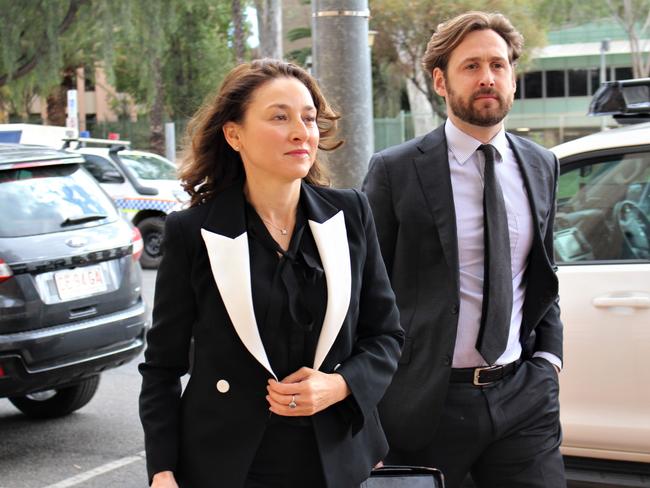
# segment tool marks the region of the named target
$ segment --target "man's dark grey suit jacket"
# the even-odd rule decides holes
[[[459,267],[456,222],[445,133],[443,125],[430,133],[373,155],[363,189],[368,196],[374,215],[382,253],[397,300],[406,339],[398,370],[388,391],[380,404],[380,416],[391,447],[408,450],[422,449],[430,443],[435,432],[448,387],[457,328],[459,304]],[[521,169],[532,211],[534,230],[526,277],[527,283],[521,332],[524,360],[537,351],[546,351],[562,359],[562,324],[559,317],[558,286],[553,255],[553,227],[556,187],[559,170],[557,158],[549,151],[526,139],[506,134]]]

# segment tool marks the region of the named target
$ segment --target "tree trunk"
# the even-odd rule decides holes
[[[47,107],[47,124],[57,126],[66,126],[66,117],[67,97],[66,90],[61,86],[56,86],[46,99]]]
[[[255,4],[257,12],[258,25],[260,45],[260,57],[269,57],[278,59],[282,59],[283,55],[282,30],[282,5],[281,0],[255,0]]]
[[[234,29],[234,45],[235,57],[238,64],[242,63],[244,61],[245,51],[245,47],[244,28],[243,23],[244,21],[241,8],[241,0],[232,0],[232,18]]]
[[[150,113],[150,147],[151,151],[160,155],[165,155],[164,124],[164,89],[161,68],[161,61],[158,56],[153,63],[153,71],[155,91],[153,102]]]
[[[421,53],[409,53],[400,45],[395,45],[400,61],[405,66],[410,67],[411,71],[410,76],[406,76],[406,84],[407,92],[414,128],[414,133],[416,137],[427,133],[434,129],[436,124],[434,117],[437,112],[427,90],[427,84],[429,81],[419,61],[421,58]]]
[[[621,4],[613,0],[607,0],[610,11],[615,20],[623,27],[628,36],[632,61],[633,76],[636,78],[641,78],[650,76],[650,53],[648,51],[649,44],[647,40],[642,43],[641,39],[646,38],[650,25],[650,13],[645,2],[640,2],[636,6],[632,0],[623,0]],[[637,25],[641,25],[641,31],[637,33]]]
[[[46,100],[47,106],[47,124],[58,126],[66,126],[67,119],[67,115],[66,111],[67,107],[67,90],[73,89],[75,87],[73,74],[75,70],[68,67],[64,72],[63,76],[63,80],[60,85],[54,88]]]
[[[414,128],[414,134],[416,137],[427,133],[433,130],[436,125],[435,115],[431,101],[428,96],[424,93],[420,87],[424,86],[426,82],[426,78],[422,69],[416,65],[415,68],[415,77],[418,82],[417,86],[412,78],[407,78],[406,82],[407,94],[410,106]]]

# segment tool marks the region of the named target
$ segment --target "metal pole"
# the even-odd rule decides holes
[[[607,81],[606,70],[606,52],[609,51],[609,39],[605,39],[601,41],[600,52],[600,85]]]
[[[175,124],[172,122],[168,123],[165,123],[165,150],[166,158],[175,163],[176,154],[175,131]]]
[[[606,69],[606,52],[609,51],[609,39],[604,39],[601,41],[600,52],[600,83],[601,87],[607,80]],[[604,130],[606,127],[606,117],[602,115],[601,120],[601,130]]]
[[[330,104],[340,113],[339,128],[339,137],[345,140],[345,144],[334,152],[326,155],[333,185],[340,188],[351,187],[359,188],[367,170],[368,162],[374,150],[371,67],[368,32],[369,9],[367,0],[312,0],[312,47],[313,72]]]

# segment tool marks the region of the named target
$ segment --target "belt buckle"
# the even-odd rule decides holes
[[[492,366],[478,367],[474,369],[472,385],[477,386],[485,386],[490,384],[495,381],[481,382],[479,379],[479,374],[483,371],[493,370],[502,367],[498,365],[494,365]]]

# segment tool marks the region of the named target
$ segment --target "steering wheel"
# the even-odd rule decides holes
[[[613,211],[616,224],[626,246],[631,252],[636,259],[650,259],[650,221],[643,211],[639,208],[637,204],[627,199],[616,204]]]

